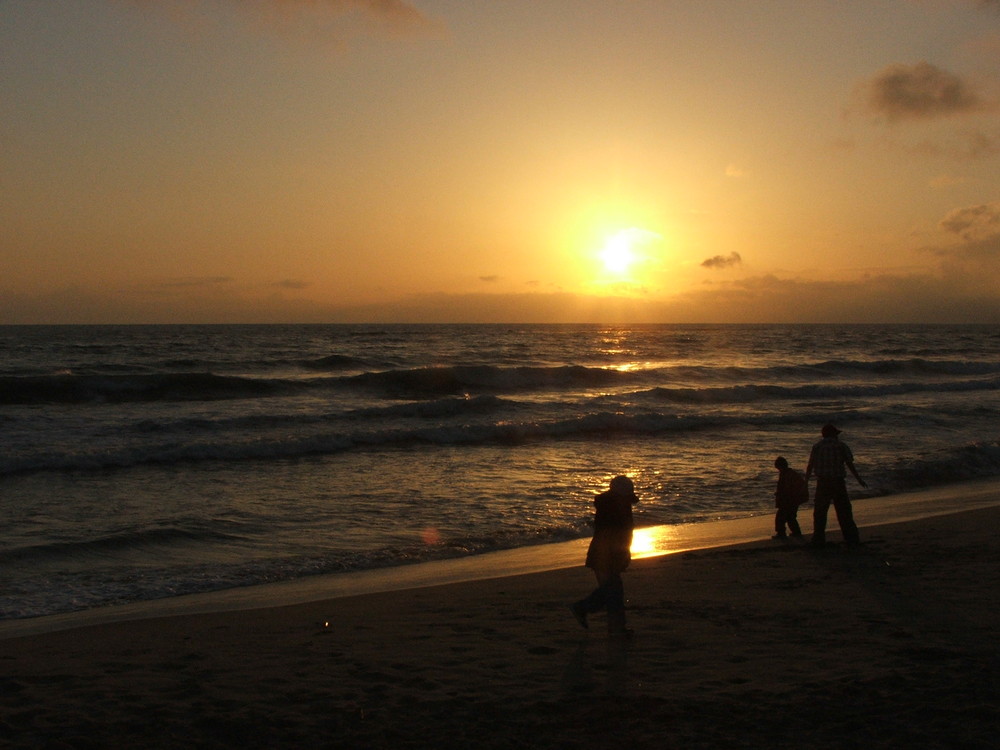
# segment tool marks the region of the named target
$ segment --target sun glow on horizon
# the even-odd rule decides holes
[[[614,231],[607,235],[600,249],[594,256],[598,264],[599,278],[595,281],[600,285],[617,285],[624,284],[645,286],[650,281],[649,277],[660,264],[658,245],[663,241],[663,236],[650,230],[634,227]]]
[[[637,258],[633,249],[631,239],[627,231],[621,231],[608,238],[599,255],[605,270],[615,273],[622,274],[626,273]]]
[[[616,232],[607,237],[602,248],[598,254],[605,270],[611,273],[625,275],[629,273],[632,267],[651,260],[648,250],[649,246],[662,239],[661,234],[648,230],[634,227],[630,227]]]

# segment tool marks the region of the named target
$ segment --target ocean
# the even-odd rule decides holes
[[[852,498],[883,495],[1000,474],[1000,330],[994,326],[822,325],[574,325],[167,325],[159,326],[5,326],[0,336],[0,619],[24,618],[335,573],[351,573],[589,537],[593,498],[616,473],[633,477],[640,497],[638,526],[699,523],[772,513],[776,455],[801,470],[824,422],[838,424],[869,489],[848,480]],[[770,519],[761,519],[761,535],[770,535]]]

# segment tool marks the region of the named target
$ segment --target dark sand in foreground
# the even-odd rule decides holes
[[[858,550],[834,543],[824,550],[767,541],[635,561],[626,577],[633,641],[608,639],[601,616],[584,632],[566,606],[590,590],[593,578],[582,568],[354,597],[270,609],[137,620],[0,640],[0,745],[15,748],[340,748],[782,748],[994,748],[1000,731],[998,616],[1000,609],[1000,507],[865,529]]]

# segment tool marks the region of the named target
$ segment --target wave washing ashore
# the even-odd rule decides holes
[[[838,423],[870,488],[851,487],[853,497],[881,495],[1000,474],[1000,330],[989,326],[300,326],[88,326],[0,328],[0,435],[7,450],[0,458],[0,619],[21,618],[339,572],[361,571],[590,536],[591,500],[615,473],[632,476],[642,502],[637,508],[637,525],[679,524],[770,514],[779,453],[800,471],[824,421]],[[770,518],[761,521],[761,535],[770,534]]]

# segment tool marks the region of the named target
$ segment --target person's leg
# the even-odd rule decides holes
[[[801,529],[797,519],[797,508],[793,508],[785,511],[785,520],[792,535],[796,537],[801,537],[802,535]]]
[[[776,536],[781,537],[785,536],[785,531],[786,513],[780,506],[776,511],[774,520],[775,534]]]
[[[606,590],[607,626],[609,634],[616,635],[627,633],[626,622],[624,588],[623,581],[620,573],[615,572],[608,575],[604,585]]]
[[[828,512],[831,500],[829,489],[829,485],[822,479],[817,479],[817,487],[815,492],[813,518],[814,520],[814,527],[812,539],[813,543],[822,545],[825,541],[825,531]]]
[[[625,606],[623,581],[620,573],[615,572],[608,574],[604,584],[606,595],[606,607],[609,612],[624,612]]]
[[[615,597],[619,594],[615,589],[615,579],[617,579],[617,586],[621,589],[622,585],[620,576],[610,571],[602,570],[594,570],[598,585],[585,599],[580,602],[586,613],[593,613],[614,607],[617,603]],[[621,595],[623,600],[623,589]]]
[[[587,615],[604,610],[607,606],[607,591],[603,582],[603,576],[601,572],[594,570],[599,585],[586,597],[572,604],[570,608],[574,616],[583,628],[588,628]]]
[[[853,512],[852,505],[847,495],[846,485],[842,492],[834,500],[834,506],[838,522],[842,532],[845,541],[849,544],[858,544],[860,540],[858,528],[853,518]]]

